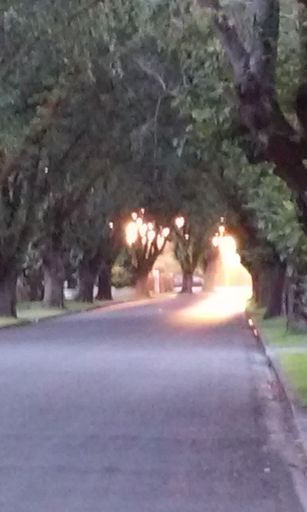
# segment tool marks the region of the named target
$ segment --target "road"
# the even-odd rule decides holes
[[[302,512],[291,465],[287,457],[279,404],[265,360],[241,316],[225,318],[202,314],[200,299],[171,298],[132,305],[115,306],[86,314],[47,321],[34,326],[0,331],[0,512]]]

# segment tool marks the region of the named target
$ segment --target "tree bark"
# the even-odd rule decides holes
[[[17,297],[16,293],[17,283],[17,272],[15,268],[11,268],[1,274],[0,279],[0,316],[16,317],[17,315],[16,311]]]
[[[50,248],[47,255],[45,255],[43,261],[44,283],[44,291],[43,304],[48,307],[64,308],[64,287],[65,271],[61,251],[54,248]]]
[[[43,275],[40,275],[40,273],[34,273],[26,276],[26,282],[28,286],[29,290],[29,300],[32,301],[41,301],[43,300],[44,292],[43,279]]]
[[[269,277],[269,265],[266,263],[259,263],[250,265],[250,270],[252,278],[253,297],[255,301],[258,306],[266,308],[268,304],[269,288],[270,288]]]
[[[135,288],[136,296],[140,298],[146,298],[150,297],[149,286],[148,278],[149,276],[149,272],[145,274],[143,274],[143,273],[137,276]]]
[[[113,299],[112,294],[112,265],[108,263],[104,262],[103,263],[100,270],[98,280],[98,290],[97,299],[100,300],[111,300]]]
[[[306,141],[302,137],[299,131],[289,121],[282,111],[278,102],[273,80],[274,74],[275,52],[277,44],[278,30],[278,2],[270,0],[271,2],[256,2],[257,10],[259,5],[269,7],[268,11],[261,14],[257,35],[255,37],[257,44],[253,45],[252,49],[247,50],[236,29],[233,21],[228,18],[217,1],[216,6],[215,26],[232,67],[242,122],[250,133],[253,149],[250,159],[254,161],[267,161],[275,164],[274,173],[287,183],[291,190],[295,191],[299,199],[297,204],[307,219],[307,204],[305,194],[307,187],[307,175],[305,162],[306,156]],[[268,28],[273,35],[273,39],[269,46],[265,43],[269,35]],[[306,102],[300,94],[300,102],[305,106]],[[268,82],[266,76],[271,76],[271,88]],[[269,74],[267,67],[271,68]],[[303,117],[298,114],[298,118]]]
[[[293,312],[292,319],[288,314],[288,324],[294,326],[292,327],[297,327],[306,331],[307,327],[307,282],[306,271],[300,274],[296,274],[294,279],[292,288],[293,306]]]
[[[83,271],[80,275],[79,282],[79,289],[78,300],[81,302],[89,303],[93,303],[94,299],[94,289],[96,277],[91,274],[91,272],[87,272]]]
[[[260,303],[259,298],[259,276],[257,272],[253,270],[251,274],[252,280],[252,286],[253,300],[254,300],[256,304],[258,304]]]
[[[80,263],[79,270],[79,293],[78,297],[81,302],[86,302],[93,303],[94,299],[94,289],[95,283],[97,278],[98,270],[96,262],[89,260],[85,259]]]
[[[183,274],[182,278],[183,278],[182,282],[182,286],[181,293],[185,293],[192,294],[193,292],[193,272],[188,271],[184,271]]]
[[[286,273],[286,266],[278,262],[271,269],[269,281],[269,285],[267,307],[265,314],[265,318],[271,318],[282,315],[283,309],[283,296],[285,283]]]

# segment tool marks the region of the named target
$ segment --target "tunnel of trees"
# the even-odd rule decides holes
[[[93,301],[94,283],[99,282],[98,298],[111,299],[111,272],[119,257],[141,289],[162,248],[157,237],[165,225],[171,228],[166,238],[173,240],[176,254],[184,275],[184,291],[191,292],[191,277],[197,265],[206,265],[211,237],[221,215],[226,217],[228,227],[237,233],[242,260],[252,275],[254,297],[266,310],[267,316],[285,314],[292,323],[307,323],[307,2],[290,0],[237,0],[103,0],[40,1],[11,0],[0,4],[0,88],[0,315],[16,316],[17,280],[25,283],[31,300],[41,300],[48,306],[64,307],[64,281],[78,280],[80,301]],[[132,212],[144,209],[157,228],[149,246],[127,250],[122,229]],[[178,216],[184,216],[185,226],[176,226],[173,221]]]

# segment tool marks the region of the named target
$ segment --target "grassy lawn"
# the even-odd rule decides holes
[[[307,354],[297,353],[289,353],[287,354],[280,354],[280,360],[284,370],[293,388],[297,394],[301,401],[304,406],[307,406]]]
[[[53,308],[44,307],[41,302],[28,302],[20,303],[17,308],[17,314],[18,318],[16,319],[9,317],[0,317],[0,328],[23,324],[24,323],[38,321],[42,319],[63,315],[68,312],[80,312],[95,308],[106,303],[97,301],[94,304],[90,303],[85,303],[69,300],[65,304],[65,309]]]
[[[95,308],[104,303],[100,302],[90,303],[86,303],[75,301],[69,300],[65,302],[65,309],[55,308],[51,308],[43,306],[41,302],[30,302],[22,303],[18,306],[17,310],[18,318],[23,320],[34,321],[50,317],[62,315],[68,312],[77,312],[84,311]]]
[[[282,317],[278,317],[270,319],[265,319],[263,318],[265,310],[258,308],[252,303],[248,305],[247,311],[254,320],[261,330],[269,344],[273,346],[288,347],[307,345],[307,334],[287,327],[287,323],[286,319]]]
[[[85,303],[76,301],[68,300],[70,301],[66,301],[65,305],[67,310],[71,312],[75,312],[84,311],[91,309],[94,309],[105,304],[107,302],[103,301],[96,301],[93,303]]]
[[[34,321],[49,317],[61,315],[65,313],[65,311],[58,308],[51,308],[43,307],[40,302],[25,302],[27,303],[22,303],[18,305],[17,310],[17,315],[19,319],[30,321]]]
[[[270,319],[260,319],[260,325],[263,332],[268,341],[271,345],[284,347],[291,346],[289,347],[307,345],[307,333],[303,333],[299,331],[292,329],[287,329],[286,319],[281,317]]]
[[[35,322],[44,319],[64,315],[67,313],[76,313],[93,309],[109,304],[109,301],[96,301],[93,303],[87,303],[71,300],[65,300],[65,309],[44,307],[41,302],[23,302],[18,304],[17,309],[17,318],[5,317],[0,317],[0,329],[6,327],[19,325],[31,322]]]
[[[20,318],[4,317],[0,317],[0,329],[2,328],[16,325],[20,325],[24,323],[24,320]]]
[[[258,326],[265,337],[265,341],[275,349],[275,353],[279,360],[284,373],[303,406],[307,406],[307,333],[303,333],[292,329],[287,329],[287,323],[285,318],[279,317],[268,319],[263,319],[264,311],[258,308],[253,304],[249,304],[247,311]]]

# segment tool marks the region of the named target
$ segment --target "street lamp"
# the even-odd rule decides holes
[[[190,237],[188,230],[188,226],[186,220],[184,216],[180,215],[181,216],[176,217],[174,221],[174,223],[180,235],[187,241],[189,241]]]
[[[183,228],[185,224],[185,220],[183,216],[178,216],[175,220],[175,224],[178,229],[182,229]]]
[[[212,241],[212,243],[213,247],[218,248],[219,244],[219,233],[216,233],[213,238]]]
[[[154,221],[146,222],[144,218],[145,213],[145,209],[142,208],[139,213],[135,212],[131,213],[131,219],[126,226],[126,239],[127,243],[130,247],[134,246],[139,241],[144,247],[149,245],[149,251],[151,245],[156,241],[158,249],[161,250],[170,234],[170,229],[167,227],[158,227]]]
[[[132,221],[128,223],[126,227],[126,240],[128,245],[131,246],[137,241],[138,237],[138,228],[135,222]]]
[[[225,235],[226,230],[224,222],[226,222],[225,221],[224,217],[221,217],[220,220],[220,224],[217,231],[212,239],[212,243],[213,247],[218,248],[220,247],[221,242]]]
[[[225,227],[222,223],[219,227],[218,232],[219,230],[219,236],[222,237],[225,235]]]

